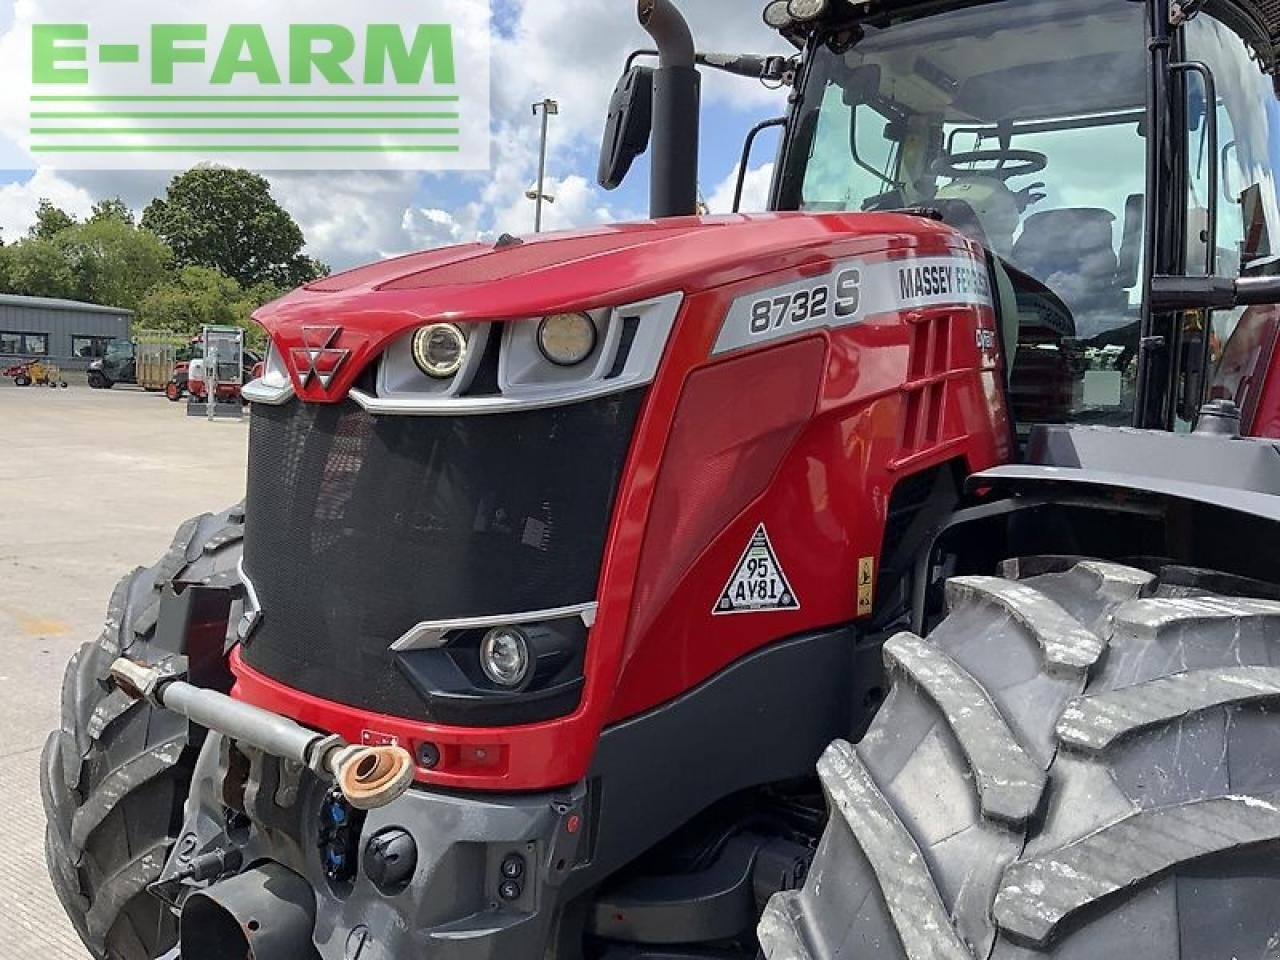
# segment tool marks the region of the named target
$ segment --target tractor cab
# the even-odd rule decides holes
[[[1012,404],[1018,424],[1055,420],[1130,423],[1133,415],[1142,292],[1139,280],[1146,198],[1144,129],[1146,88],[1142,7],[1103,1],[1095,3],[1019,2],[965,7],[930,17],[848,26],[813,44],[775,198],[777,206],[808,211],[876,211],[918,209],[947,222],[986,249],[995,283]]]
[[[1035,422],[1133,423],[1137,394],[1146,262],[1158,256],[1185,274],[1238,276],[1267,271],[1280,215],[1272,172],[1280,145],[1280,107],[1258,43],[1226,3],[1197,11],[1171,36],[1172,82],[1157,95],[1170,98],[1170,118],[1161,152],[1155,154],[1149,105],[1148,13],[1140,3],[1011,0],[919,15],[904,3],[902,12],[832,19],[806,37],[808,56],[773,199],[779,209],[872,211],[911,208],[931,211],[988,250],[998,301],[1013,412],[1023,432]],[[1183,320],[1177,419],[1191,420],[1243,311],[1238,308],[1217,314],[1207,340],[1204,316]]]

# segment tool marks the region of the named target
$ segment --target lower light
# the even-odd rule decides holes
[[[485,676],[496,685],[508,689],[518,689],[529,680],[532,670],[532,659],[528,639],[521,630],[511,627],[497,627],[485,634],[480,646],[480,665]]]

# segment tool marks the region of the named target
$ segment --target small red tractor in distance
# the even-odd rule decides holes
[[[764,11],[790,57],[704,55],[670,0],[639,0],[656,52],[633,58],[611,104],[599,179],[611,186],[649,145],[653,221],[431,250],[321,279],[258,312],[273,346],[254,384],[245,505],[187,522],[160,563],[121,581],[102,636],[75,656],[42,770],[52,879],[85,942],[98,958],[705,960],[735,958],[1214,958],[1275,956],[1280,918],[1280,362],[1280,209],[1277,204],[1279,6],[1267,0],[777,0]],[[792,85],[768,214],[695,217],[700,67]]]
[[[203,376],[202,347],[202,337],[192,339],[190,355],[174,364],[171,376],[163,391],[170,401],[176,402],[189,395],[201,400],[206,399],[206,388]],[[243,378],[246,383],[261,377],[265,370],[262,358],[253,351],[245,350],[243,354]],[[240,396],[241,386],[238,382],[218,385],[219,399],[233,400]],[[193,379],[190,374],[193,363],[199,376]]]

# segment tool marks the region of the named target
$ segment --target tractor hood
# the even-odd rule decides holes
[[[353,382],[390,341],[426,323],[445,321],[460,323],[525,318],[634,302],[675,291],[691,293],[783,269],[827,261],[833,242],[875,238],[878,250],[913,247],[927,234],[948,234],[956,246],[966,243],[942,224],[900,214],[835,213],[831,214],[776,213],[772,214],[672,218],[515,239],[506,236],[493,245],[475,243],[420,252],[361,267],[318,280],[258,310],[254,318],[266,328],[280,356],[289,357],[304,351],[340,362],[322,384],[313,378],[304,386],[293,364],[287,364],[296,391],[307,400],[331,402],[344,398]]]

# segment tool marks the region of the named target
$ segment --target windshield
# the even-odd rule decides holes
[[[132,341],[121,339],[115,339],[108,342],[105,352],[105,357],[110,358],[127,358],[133,356],[134,348]]]
[[[1007,356],[1012,357],[1011,394],[1019,421],[1073,420],[1128,422],[1136,373],[1146,149],[1142,131],[1146,93],[1143,5],[1110,0],[1006,0],[894,23],[863,26],[864,37],[840,54],[825,46],[814,52],[794,141],[780,183],[782,206],[805,210],[884,210],[929,206],[996,255]]]

